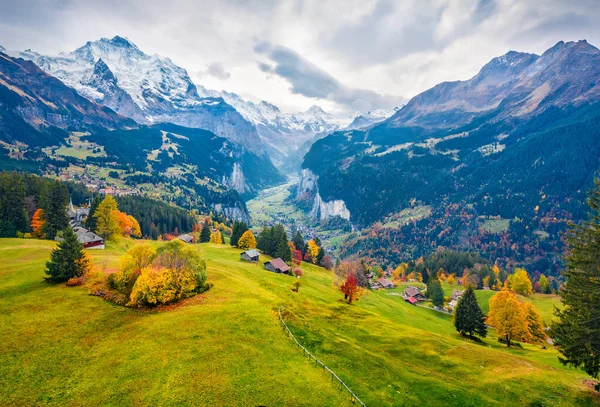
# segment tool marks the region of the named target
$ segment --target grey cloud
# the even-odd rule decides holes
[[[229,79],[231,76],[231,74],[225,70],[225,69],[221,63],[216,62],[211,64],[210,64],[207,69],[207,74],[223,80]]]
[[[267,42],[261,42],[253,48],[257,54],[265,55],[275,66],[271,66],[265,63],[259,63],[259,67],[262,71],[275,74],[287,80],[291,85],[290,91],[294,94],[299,94],[311,98],[327,99],[349,108],[362,110],[367,109],[392,107],[401,101],[396,98],[382,95],[370,90],[351,88],[344,85],[331,75],[306,59],[291,49],[278,45],[273,45]]]

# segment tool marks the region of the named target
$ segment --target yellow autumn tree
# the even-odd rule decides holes
[[[98,206],[93,216],[96,218],[97,224],[97,233],[106,239],[112,239],[117,235],[121,234],[121,228],[118,219],[118,207],[117,203],[113,197],[107,194],[103,201]]]
[[[439,280],[440,281],[442,282],[447,280],[447,277],[444,269],[443,268],[439,268],[437,272],[437,276]]]
[[[210,238],[210,243],[222,244],[221,232],[220,231],[216,231],[216,232],[211,233]]]
[[[502,282],[500,279],[500,271],[499,267],[495,264],[494,265],[492,268],[492,272],[494,273],[495,277],[495,285],[494,283],[493,287],[489,287],[493,290],[498,291],[502,289]]]
[[[36,238],[45,238],[44,231],[45,224],[44,217],[44,213],[41,208],[36,210],[31,220],[32,236]]]
[[[526,314],[526,318],[528,327],[528,335],[526,339],[528,342],[539,343],[544,343],[546,340],[546,334],[544,326],[543,321],[537,309],[533,304],[529,303],[524,303],[523,306]]]
[[[446,281],[447,283],[452,285],[456,284],[455,276],[454,274],[450,274],[446,279]]]
[[[308,251],[310,259],[310,261],[314,263],[316,261],[319,251],[319,247],[314,240],[315,239],[311,239],[308,243]]]
[[[248,249],[252,249],[256,248],[257,243],[252,231],[250,230],[246,230],[242,235],[238,241],[238,248],[246,250]]]
[[[408,268],[408,264],[404,262],[399,265],[395,269],[392,274],[393,280],[397,281],[401,279],[405,274]]]
[[[516,268],[514,273],[508,277],[510,289],[515,292],[522,295],[527,296],[531,295],[533,292],[532,284],[530,280],[526,270],[522,268]]]
[[[518,341],[529,336],[526,311],[514,293],[507,290],[503,290],[493,296],[490,300],[490,310],[488,316],[487,324],[494,327],[499,337],[504,339],[509,348],[512,341]]]

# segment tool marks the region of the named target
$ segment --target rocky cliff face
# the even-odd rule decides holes
[[[318,176],[308,169],[303,169],[301,172],[301,176],[297,188],[297,199],[308,200],[312,200],[312,206],[309,215],[313,218],[323,221],[329,218],[336,217],[340,217],[347,220],[350,220],[350,213],[343,200],[338,199],[330,201],[324,201],[319,193],[318,182]]]

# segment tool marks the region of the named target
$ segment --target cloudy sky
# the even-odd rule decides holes
[[[332,113],[343,115],[357,110],[391,107],[442,81],[468,79],[492,58],[512,50],[540,53],[559,41],[586,39],[593,45],[600,46],[600,0],[594,0],[317,0],[226,0],[173,0],[169,2],[148,0],[106,0],[102,1],[68,0],[0,0],[0,45],[11,50],[32,49],[41,53],[54,54],[75,49],[90,40],[119,35],[127,37],[146,53],[167,56],[187,70],[194,81],[210,89],[233,91],[252,100],[268,100],[288,112],[306,109],[316,103]]]

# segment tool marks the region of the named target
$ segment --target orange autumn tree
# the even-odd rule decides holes
[[[41,208],[36,210],[31,220],[32,236],[36,238],[45,238],[44,229],[45,228],[44,213]]]
[[[140,226],[137,220],[132,216],[120,211],[118,210],[113,210],[113,214],[119,226],[122,235],[127,236],[141,237],[141,231]]]

